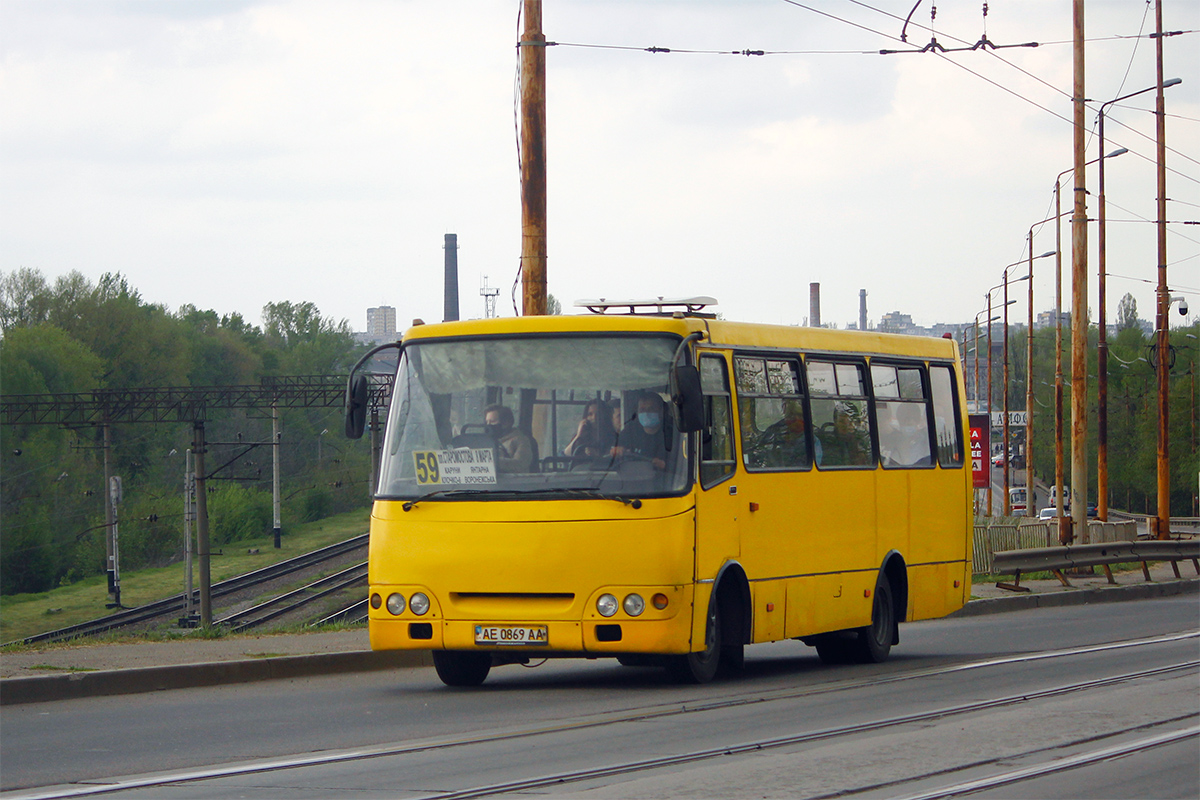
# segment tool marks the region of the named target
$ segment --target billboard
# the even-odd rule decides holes
[[[970,455],[974,488],[986,488],[990,481],[990,421],[987,414],[969,414],[970,438]]]

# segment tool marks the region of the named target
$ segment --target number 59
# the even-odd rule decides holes
[[[423,451],[414,453],[416,476],[418,484],[433,484],[440,483],[440,472],[437,457],[435,451]]]

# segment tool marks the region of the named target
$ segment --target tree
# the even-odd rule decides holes
[[[1131,293],[1126,293],[1118,303],[1116,323],[1118,332],[1138,327],[1138,316],[1136,300]]]

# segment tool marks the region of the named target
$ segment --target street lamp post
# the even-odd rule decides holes
[[[1064,494],[1063,411],[1062,338],[1062,305],[1061,180],[1066,174],[1074,171],[1074,167],[1059,173],[1056,178],[1054,190],[1055,206],[1055,249],[1057,254],[1056,261],[1056,294],[1055,313],[1056,317],[1055,356],[1055,443],[1056,517],[1061,519],[1064,515]],[[1084,163],[1084,166],[1129,152],[1126,148],[1120,148],[1113,152]],[[1085,381],[1080,381],[1073,388],[1073,399],[1076,392],[1085,387]],[[1086,504],[1082,510],[1086,514]],[[1077,322],[1073,318],[1073,326]]]
[[[1107,405],[1108,377],[1107,373],[1108,355],[1106,309],[1106,204],[1104,159],[1100,159],[1098,171],[1098,311],[1099,315],[1098,334],[1098,476],[1098,519],[1105,522],[1108,518],[1108,444]],[[1109,106],[1122,101],[1158,89],[1157,85],[1118,97],[1101,105],[1098,118],[1099,151],[1104,153],[1105,141],[1105,115]],[[1166,88],[1182,83],[1181,78],[1173,78],[1162,85]]]
[[[1003,507],[1005,517],[1011,514],[1011,503],[1009,493],[1011,482],[1009,459],[1010,418],[1009,401],[1009,336],[1008,307],[1017,301],[1008,298],[1008,284],[1025,280],[1029,281],[1030,308],[1032,309],[1032,260],[1056,255],[1053,250],[1034,257],[1031,250],[1028,260],[1029,271],[1027,275],[1010,280],[1007,273],[1010,268],[1027,262],[1023,261],[1015,262],[1004,267],[1002,283],[991,289],[1003,287],[1003,340],[1002,344],[1003,384],[1002,420],[1004,457],[1004,492]],[[1032,387],[1031,357],[1027,365],[1026,450],[1026,470],[1027,514],[1031,504],[1029,495],[1033,488],[1029,476],[1028,462],[1030,441],[1028,437],[1029,429],[1029,420],[1032,414]],[[1032,334],[1032,311],[1029,311],[1030,322],[1027,340]],[[1033,351],[1027,341],[1027,352],[1030,357]]]

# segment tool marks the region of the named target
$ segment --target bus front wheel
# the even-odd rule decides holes
[[[703,651],[668,657],[667,666],[668,672],[675,681],[682,683],[704,684],[711,681],[716,675],[721,662],[722,644],[720,617],[716,601],[710,602],[706,629],[705,646]]]
[[[875,589],[871,624],[859,629],[857,633],[856,652],[857,660],[863,663],[881,663],[888,658],[893,640],[896,623],[895,618],[895,610],[890,583],[887,579],[881,577]]]
[[[432,654],[434,665],[438,676],[446,686],[465,687],[479,686],[485,681],[490,671],[492,660],[491,654],[485,653],[443,651],[434,650]]]

